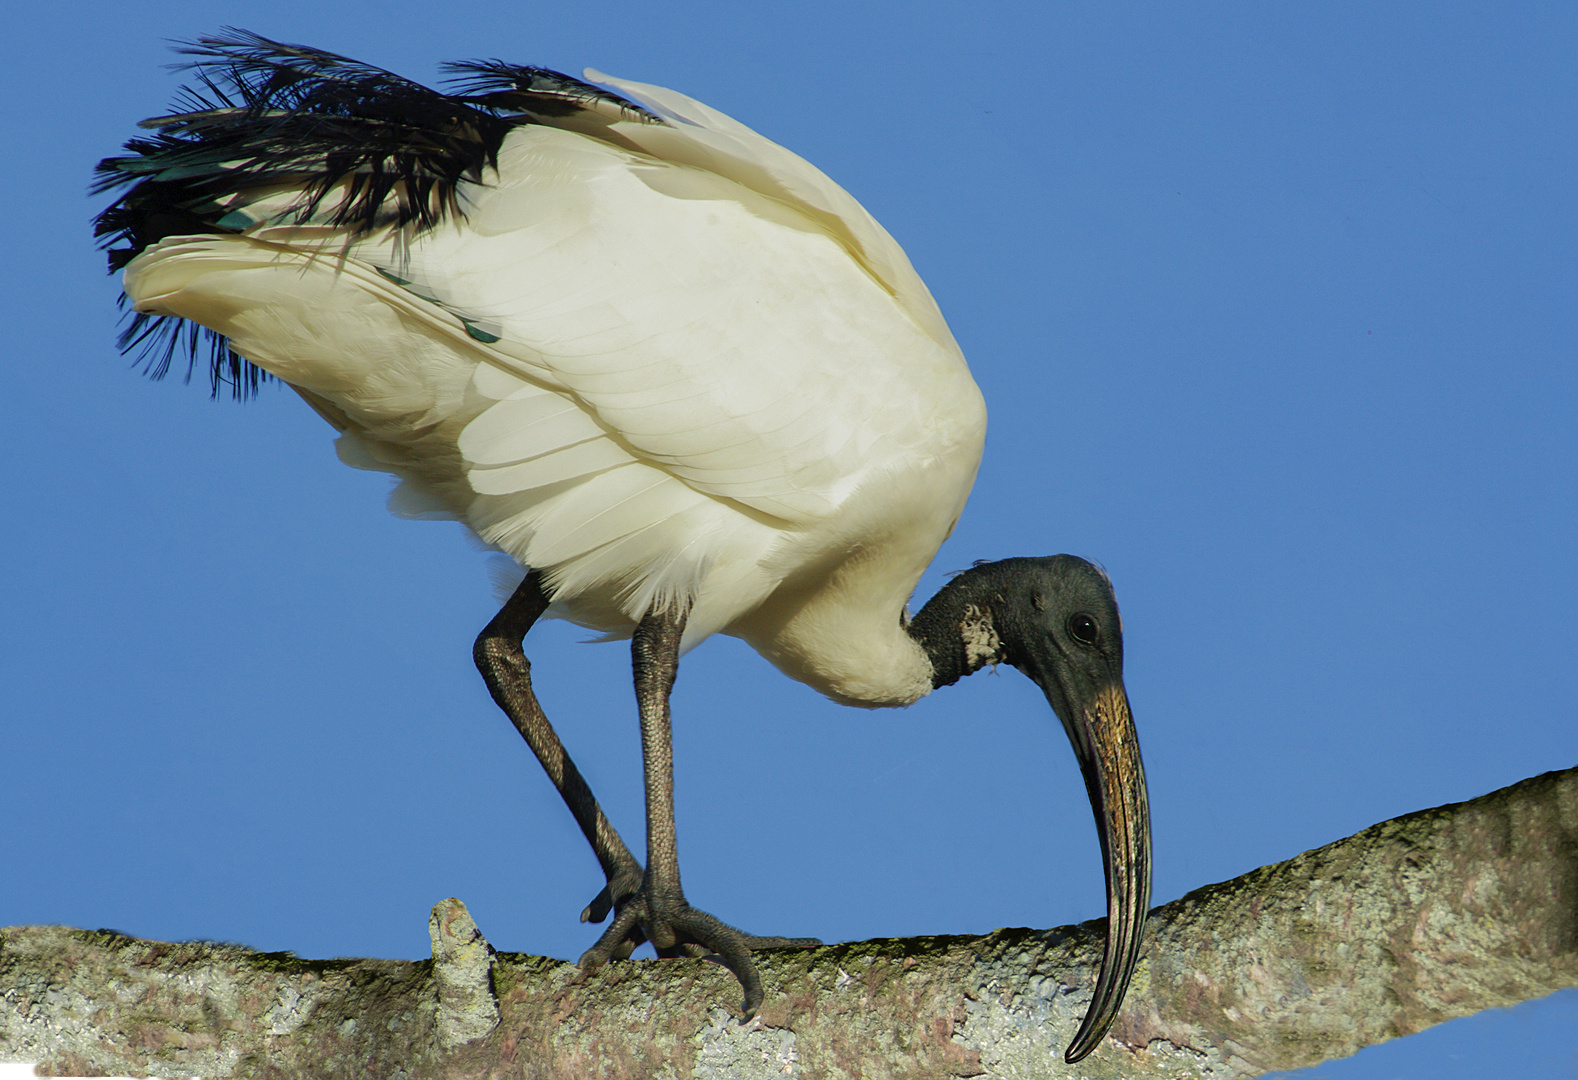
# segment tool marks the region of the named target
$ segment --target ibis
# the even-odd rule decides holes
[[[1037,683],[1073,743],[1098,827],[1107,885],[1107,939],[1091,1002],[1065,1057],[1086,1057],[1111,1028],[1136,964],[1150,893],[1149,811],[1142,761],[1123,682],[1120,616],[1106,573],[1074,555],[984,561],[958,574],[912,616],[906,606],[918,580],[959,517],[978,468],[986,425],[982,397],[939,309],[896,241],[848,194],[808,162],[720,112],[673,91],[586,71],[584,79],[493,60],[449,64],[446,92],[334,54],[231,30],[185,44],[193,77],[174,107],[97,168],[97,191],[115,195],[95,224],[130,307],[122,341],[160,375],[178,358],[208,363],[212,387],[245,397],[270,377],[286,384],[335,429],[342,461],[397,477],[390,508],[402,516],[454,518],[526,570],[517,589],[475,641],[474,658],[494,698],[530,745],[590,842],[606,881],[581,918],[609,925],[580,961],[593,968],[649,941],[660,956],[709,956],[738,977],[748,1018],[764,999],[752,950],[816,945],[815,940],[750,935],[691,905],[681,887],[675,840],[669,695],[681,655],[714,633],[742,638],[785,674],[848,706],[901,707],[986,666],[1013,666]],[[630,641],[646,783],[646,860],[637,860],[608,821],[535,699],[522,638],[545,615]]]

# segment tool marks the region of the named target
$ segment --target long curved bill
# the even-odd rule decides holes
[[[1075,1037],[1064,1055],[1067,1063],[1076,1063],[1094,1050],[1116,1019],[1135,967],[1150,900],[1151,872],[1151,843],[1147,785],[1128,699],[1120,680],[1100,686],[1088,701],[1071,701],[1073,715],[1063,718],[1083,773],[1101,841],[1108,898],[1108,921],[1104,953],[1093,1000]]]

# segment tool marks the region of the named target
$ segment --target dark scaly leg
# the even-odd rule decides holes
[[[475,641],[474,660],[493,697],[534,752],[571,811],[601,865],[607,884],[581,914],[582,921],[601,922],[610,911],[638,891],[643,871],[610,823],[549,723],[530,685],[530,664],[522,650],[523,637],[551,602],[542,588],[540,572],[532,571]],[[626,939],[620,959],[641,942],[639,937]]]
[[[645,776],[648,865],[638,893],[620,906],[614,921],[579,962],[590,969],[626,951],[631,940],[650,939],[660,956],[708,956],[723,963],[737,976],[744,992],[743,1017],[752,1018],[763,999],[763,988],[750,956],[751,948],[812,947],[821,943],[811,938],[760,937],[744,933],[689,905],[682,892],[678,867],[674,815],[670,695],[676,676],[680,644],[688,611],[652,611],[640,621],[632,641],[633,674],[640,719]]]

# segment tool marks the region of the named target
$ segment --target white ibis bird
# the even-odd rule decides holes
[[[589,74],[600,86],[550,71],[491,61],[451,65],[455,92],[441,93],[336,55],[230,31],[188,45],[196,75],[174,113],[144,122],[151,132],[99,166],[98,190],[121,192],[96,222],[134,311],[122,346],[146,348],[154,375],[209,334],[212,382],[243,396],[269,375],[285,382],[338,431],[341,459],[400,478],[390,505],[401,514],[454,517],[529,572],[476,642],[475,659],[490,689],[557,785],[600,861],[607,883],[581,917],[613,922],[581,960],[593,967],[650,940],[660,955],[712,955],[738,976],[748,1017],[764,998],[750,950],[817,942],[747,935],[690,906],[681,889],[674,833],[669,697],[681,653],[716,632],[742,637],[782,671],[843,704],[901,707],[986,665],[1011,664],[1039,684],[1076,749],[1100,833],[1108,890],[1107,941],[1093,1000],[1066,1058],[1088,1055],[1113,1023],[1134,967],[1149,900],[1150,840],[1144,772],[1123,683],[1119,614],[1106,574],[1073,555],[985,562],[958,574],[912,618],[905,603],[958,517],[978,468],[986,420],[981,396],[937,306],[898,245],[854,199],[807,162],[718,112],[670,90]],[[612,829],[532,693],[522,637],[545,613],[631,640],[645,770],[648,857],[644,869]]]

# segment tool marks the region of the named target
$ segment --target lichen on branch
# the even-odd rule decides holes
[[[432,960],[312,960],[207,942],[172,944],[54,926],[0,929],[0,1060],[42,1062],[47,1073],[288,1077],[506,1078],[803,1077],[939,1080],[952,1077],[1233,1078],[1307,1066],[1449,1019],[1578,986],[1578,767],[1536,777],[1475,800],[1405,815],[1292,859],[1189,894],[1153,911],[1124,1011],[1105,1044],[1078,1066],[1064,1066],[1061,1054],[1089,1002],[1102,947],[1102,921],[1048,930],[1006,929],[988,935],[877,940],[758,955],[768,997],[756,1020],[741,1026],[730,1011],[739,991],[726,969],[698,960],[624,960],[589,974],[558,960],[492,951],[458,900],[441,901],[432,915]]]

